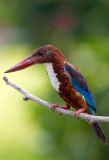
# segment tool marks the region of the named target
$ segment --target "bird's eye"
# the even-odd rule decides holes
[[[43,53],[44,52],[40,51],[39,50],[38,55],[43,55]]]

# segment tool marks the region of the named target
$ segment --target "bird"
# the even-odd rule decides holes
[[[21,70],[33,65],[38,64],[44,64],[45,66],[52,85],[61,98],[62,98],[66,105],[66,107],[58,106],[60,105],[56,104],[52,105],[51,109],[54,110],[55,110],[56,107],[59,107],[68,110],[73,107],[76,111],[74,115],[75,119],[79,119],[79,114],[83,112],[91,115],[95,115],[96,111],[96,105],[93,94],[92,95],[91,89],[90,89],[86,79],[85,78],[78,68],[74,66],[68,62],[67,61],[63,53],[55,47],[51,45],[46,45],[37,49],[29,56],[20,62],[4,72],[6,73],[13,72]],[[94,122],[95,123],[91,124],[92,127],[99,139],[105,144],[107,143],[107,141],[103,132],[99,124],[100,123]]]

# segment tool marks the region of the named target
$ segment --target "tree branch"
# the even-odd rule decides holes
[[[32,95],[24,89],[17,85],[11,81],[6,77],[3,77],[3,78],[7,85],[9,85],[14,88],[18,91],[24,95],[23,101],[24,100],[31,100],[35,102],[51,109],[51,106],[54,105],[50,103],[40,99]],[[79,118],[86,120],[90,123],[88,124],[91,124],[95,122],[109,122],[109,117],[101,116],[95,116],[83,113],[80,113],[79,116]],[[56,111],[60,113],[72,116],[74,116],[75,112],[73,111],[65,110],[61,108],[57,108],[59,107],[55,108],[55,112]]]

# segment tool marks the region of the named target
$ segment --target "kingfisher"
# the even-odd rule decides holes
[[[95,115],[96,110],[96,106],[94,98],[87,82],[85,78],[78,68],[70,64],[66,59],[62,52],[55,47],[51,45],[45,45],[35,50],[31,55],[12,67],[6,71],[4,72],[7,73],[12,72],[24,69],[30,66],[37,64],[44,64],[45,66],[52,85],[61,98],[62,98],[66,105],[66,107],[62,107],[57,104],[52,105],[51,109],[54,110],[56,106],[57,107],[58,107],[68,110],[73,107],[76,111],[74,116],[77,120],[79,118],[79,114],[83,112],[91,115]],[[107,143],[107,141],[103,132],[100,126],[97,122],[95,122],[92,124],[91,125],[99,139],[105,144]]]

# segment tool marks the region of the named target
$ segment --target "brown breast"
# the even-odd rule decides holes
[[[60,83],[59,91],[58,93],[65,102],[67,105],[71,106],[77,110],[84,107],[85,108],[89,107],[88,106],[88,105],[84,98],[80,93],[76,91],[71,83],[70,79],[71,79],[67,72],[65,72],[62,64],[56,64],[54,65],[53,66],[54,72],[56,73],[56,77],[57,77]]]

